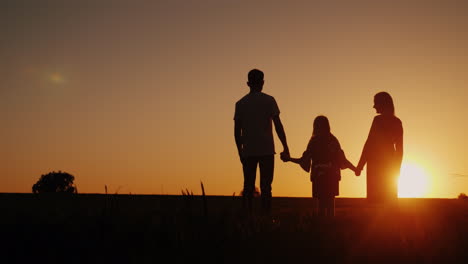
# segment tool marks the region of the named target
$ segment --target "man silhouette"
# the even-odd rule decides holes
[[[283,146],[283,155],[289,156],[289,149],[287,144],[285,132],[279,116],[280,112],[277,103],[273,97],[262,92],[264,81],[264,73],[257,69],[253,69],[248,74],[248,80],[247,84],[250,88],[250,92],[236,103],[234,119],[235,123],[234,128],[235,140],[241,162],[243,166],[244,181],[243,198],[243,205],[250,213],[252,210],[252,199],[255,186],[257,164],[260,168],[260,178],[261,202],[262,212],[266,214],[271,214],[271,185],[273,180],[274,168],[274,155],[275,153],[272,129],[272,120],[274,124],[276,132]]]

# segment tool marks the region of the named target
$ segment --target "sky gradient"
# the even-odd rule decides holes
[[[209,195],[230,195],[241,192],[243,179],[234,139],[233,120],[235,102],[248,92],[247,73],[253,67],[265,72],[264,91],[277,99],[292,156],[301,156],[311,135],[313,118],[320,114],[326,115],[349,160],[357,163],[375,113],[372,100],[375,93],[387,90],[393,97],[397,115],[404,124],[404,162],[416,164],[427,172],[430,184],[426,197],[455,197],[462,192],[468,192],[467,93],[468,74],[468,4],[463,1],[217,1],[34,1],[1,1],[0,24],[3,40],[0,44],[0,133],[1,143],[0,192],[29,192],[42,173],[61,170],[75,175],[79,193],[103,193],[106,184],[110,192],[142,194],[180,194],[181,189],[188,189],[199,195],[202,180]],[[307,174],[296,165],[282,163],[277,155],[273,187],[273,196],[310,196],[311,186]],[[365,172],[359,179],[346,169],[340,184],[340,197],[365,197]],[[283,150],[275,135],[276,152]]]

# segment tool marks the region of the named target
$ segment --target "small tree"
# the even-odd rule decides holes
[[[37,183],[32,186],[32,193],[55,193],[59,192],[64,193],[77,193],[77,187],[73,184],[74,176],[68,173],[59,171],[57,172],[54,171],[47,174],[41,176]]]

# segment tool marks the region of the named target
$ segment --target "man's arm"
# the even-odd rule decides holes
[[[283,146],[283,152],[288,154],[289,156],[289,150],[286,138],[286,135],[281,121],[279,115],[276,115],[273,117],[273,121],[275,126],[275,130]]]
[[[236,119],[235,121],[234,128],[234,132],[235,140],[239,156],[239,157],[242,163],[242,142],[241,138],[242,136],[241,121]]]

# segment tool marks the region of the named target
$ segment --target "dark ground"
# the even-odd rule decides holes
[[[273,198],[273,219],[257,216],[247,218],[241,211],[241,197],[206,196],[206,208],[202,196],[114,195],[80,194],[76,195],[66,195],[0,194],[0,235],[2,242],[0,259],[5,263],[165,263],[192,262],[243,263],[309,263],[313,262],[332,263],[468,263],[468,201],[456,199],[400,199],[398,205],[390,208],[368,205],[365,199],[355,198],[338,198],[336,202],[336,218],[324,219],[310,215],[311,198]]]

